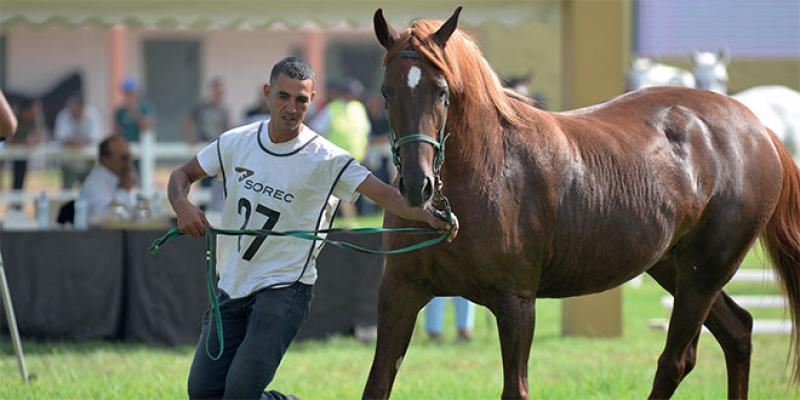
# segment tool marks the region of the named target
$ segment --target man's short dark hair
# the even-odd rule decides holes
[[[123,138],[118,135],[111,135],[102,141],[99,146],[99,158],[108,158],[112,156],[110,145],[112,141],[117,140]]]
[[[292,56],[284,58],[274,65],[270,75],[270,84],[273,84],[279,74],[283,74],[293,79],[302,80],[312,80],[315,84],[316,80],[314,71],[306,61],[301,58]]]

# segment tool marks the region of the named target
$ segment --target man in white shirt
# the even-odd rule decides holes
[[[87,201],[90,220],[101,219],[114,199],[128,209],[132,208],[134,200],[131,191],[134,185],[135,176],[131,159],[131,155],[128,143],[122,136],[112,136],[100,142],[98,161],[89,173],[84,183],[83,188]]]
[[[276,64],[263,91],[270,104],[273,118],[230,130],[172,173],[169,184],[169,197],[182,232],[201,237],[209,225],[200,209],[187,200],[191,183],[207,176],[216,176],[223,180],[225,199],[220,227],[228,229],[311,230],[329,227],[340,200],[353,202],[362,192],[390,212],[410,220],[423,221],[438,229],[451,228],[451,240],[458,231],[457,219],[451,227],[425,210],[409,208],[398,191],[374,177],[351,156],[303,124],[303,119],[314,97],[314,72],[306,62],[296,57],[287,57]],[[316,273],[315,261],[323,244],[284,237],[250,237],[218,236],[217,241],[217,257],[219,269],[219,304],[222,316],[225,349],[221,358],[215,362],[207,355],[204,345],[208,335],[215,336],[206,311],[201,336],[190,372],[188,390],[190,398],[252,398],[281,399],[292,398],[276,391],[264,392],[309,310]],[[220,350],[210,343],[209,351],[215,354]]]
[[[80,94],[73,94],[66,102],[66,106],[57,115],[55,122],[54,136],[57,141],[68,148],[77,149],[88,148],[95,145],[102,140],[103,136],[100,126],[98,112],[93,108],[86,105]],[[80,184],[87,175],[93,164],[90,160],[64,160],[61,165],[62,173],[62,188],[70,189],[77,184]]]

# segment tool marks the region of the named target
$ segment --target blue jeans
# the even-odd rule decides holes
[[[444,316],[444,305],[448,297],[434,297],[425,308],[425,328],[428,333],[441,334],[443,330]],[[474,325],[474,304],[461,297],[452,297],[455,306],[456,316],[456,323],[458,331],[467,331],[472,329]]]
[[[222,291],[218,297],[223,324],[224,351],[220,359],[215,361],[206,354],[205,344],[206,336],[211,334],[209,345],[210,353],[216,355],[219,350],[215,326],[210,320],[208,309],[203,318],[202,331],[188,378],[188,394],[191,399],[221,398],[250,399],[280,399],[286,397],[275,391],[265,393],[264,389],[272,380],[283,356],[294,338],[300,326],[307,317],[313,295],[313,286],[297,282],[291,286],[277,289],[265,289],[243,298],[231,299]]]

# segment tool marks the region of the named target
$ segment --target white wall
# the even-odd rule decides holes
[[[87,103],[97,108],[101,115],[106,116],[110,113],[107,85],[108,76],[107,41],[106,31],[93,28],[67,29],[57,27],[42,29],[37,29],[25,26],[19,26],[5,32],[7,46],[6,51],[7,73],[5,90],[37,95],[51,88],[67,74],[75,70],[81,71],[83,76],[84,92]],[[110,118],[102,118],[103,129],[109,129]]]
[[[173,31],[149,30],[135,30],[128,33],[128,73],[145,83],[144,71],[143,44],[144,40],[162,39],[192,39],[200,41],[202,58],[201,72],[202,76],[201,92],[204,97],[208,92],[207,80],[218,76],[223,78],[226,84],[226,102],[232,114],[232,122],[238,125],[244,111],[256,102],[256,93],[268,80],[270,69],[275,62],[288,55],[293,48],[303,46],[303,34],[299,32],[218,30],[204,31],[187,30]],[[193,103],[198,99],[186,99]]]

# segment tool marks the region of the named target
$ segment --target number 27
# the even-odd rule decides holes
[[[257,212],[267,217],[266,221],[261,229],[266,230],[271,230],[276,224],[280,216],[280,212],[271,209],[261,204],[256,204],[256,212]],[[244,211],[245,220],[241,227],[243,230],[247,228],[252,212],[252,204],[245,198],[240,198],[238,205],[238,214],[241,215]],[[255,237],[251,244],[247,248],[242,259],[250,261],[268,236],[265,235]],[[239,238],[239,250],[241,250],[241,235]]]

